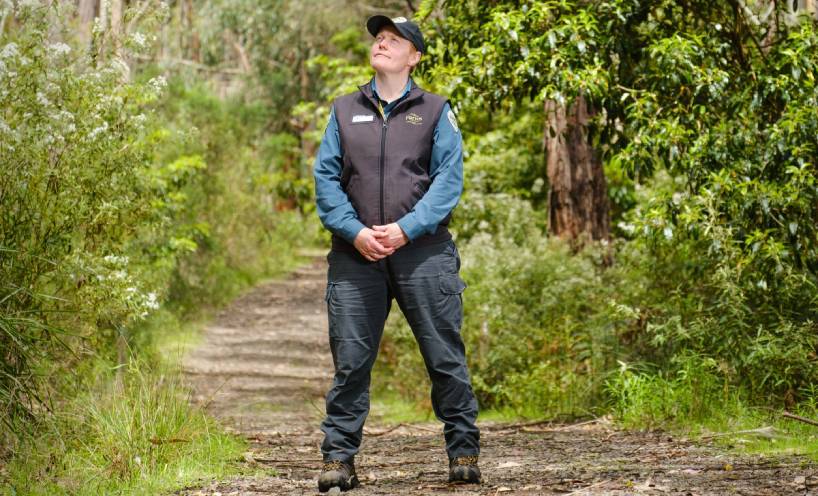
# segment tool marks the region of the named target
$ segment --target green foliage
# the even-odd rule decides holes
[[[284,133],[265,136],[255,118],[245,118],[255,112],[239,99],[219,99],[203,83],[189,78],[180,77],[169,81],[168,91],[162,100],[161,113],[174,138],[158,151],[159,157],[197,157],[204,165],[196,179],[183,189],[184,206],[176,215],[176,227],[195,248],[178,259],[169,288],[169,297],[173,305],[185,311],[197,312],[203,304],[212,305],[226,302],[240,290],[263,276],[278,274],[292,263],[294,248],[314,244],[318,234],[318,221],[305,224],[299,211],[291,211],[293,197],[301,199],[311,192],[299,172],[300,151],[294,138]]]
[[[13,12],[15,27],[1,34],[0,71],[4,89],[0,93],[0,161],[9,165],[0,179],[0,399],[0,459],[24,460],[28,441],[61,442],[46,434],[53,429],[80,430],[71,422],[83,417],[95,430],[114,417],[129,413],[104,410],[115,406],[93,401],[101,410],[60,420],[64,405],[89,386],[95,375],[81,373],[90,363],[112,363],[131,354],[143,361],[145,375],[156,365],[156,339],[140,324],[161,306],[196,319],[260,278],[282,273],[296,261],[294,250],[317,240],[318,221],[306,222],[299,210],[280,212],[278,207],[292,193],[263,183],[264,176],[274,174],[291,153],[279,147],[259,147],[265,134],[256,106],[217,98],[206,85],[177,76],[167,81],[153,66],[141,67],[131,81],[124,77],[123,61],[104,50],[92,56],[72,44],[65,6],[55,2],[34,9],[26,2]],[[142,389],[127,384],[121,406],[143,413],[175,407],[165,395],[152,406],[127,403],[141,400]],[[132,433],[124,426],[90,439],[77,434],[76,442],[115,448],[109,436]],[[32,458],[31,471],[56,463],[70,464],[76,451],[64,450],[48,459]],[[127,485],[135,469],[128,457],[122,473],[111,484]],[[82,463],[100,472],[113,458],[107,456]],[[170,422],[193,416],[192,410],[175,410]],[[127,43],[121,57],[134,56]],[[224,453],[216,452],[212,463],[217,464]],[[211,429],[207,424],[195,423],[195,429]],[[137,43],[133,48],[150,49]]]
[[[59,328],[70,326],[75,334],[98,327],[111,338],[114,329],[139,319],[157,305],[163,276],[149,277],[155,252],[136,250],[126,255],[131,241],[161,225],[167,211],[153,203],[164,194],[150,179],[158,174],[151,157],[163,135],[149,108],[163,89],[162,77],[138,84],[123,83],[118,66],[114,62],[88,71],[88,60],[65,43],[49,41],[49,32],[65,26],[50,26],[49,20],[60,18],[56,9],[21,7],[18,13],[23,27],[5,37],[0,59],[4,89],[0,94],[0,161],[7,166],[0,180],[0,311],[4,323],[0,346],[5,350],[0,388],[5,399],[0,407],[0,417],[24,422],[32,416],[36,367],[45,366],[44,357],[58,350],[51,345],[60,337]],[[166,247],[170,257],[175,250],[166,245],[167,235],[156,240],[155,248]],[[163,192],[173,195],[179,184]]]
[[[606,382],[606,389],[611,399],[614,412],[625,426],[655,428],[666,427],[681,420],[688,422],[701,422],[727,411],[733,410],[736,406],[733,402],[739,401],[723,372],[712,358],[697,356],[688,354],[675,356],[672,361],[673,368],[667,372],[661,370],[652,374],[649,370],[638,371],[638,367],[633,367],[621,361],[619,371]]]
[[[12,494],[67,494],[88,495],[122,493],[158,493],[174,489],[202,478],[236,470],[226,460],[239,458],[246,448],[244,441],[226,433],[203,411],[191,405],[189,392],[181,383],[181,373],[173,370],[157,371],[154,366],[134,358],[126,365],[123,390],[114,381],[113,363],[96,361],[88,372],[92,378],[88,389],[62,404],[49,428],[26,440],[20,447],[19,455],[7,466],[8,486]]]
[[[546,237],[539,229],[532,228],[517,242],[509,232],[522,226],[502,222],[497,233],[480,233],[458,245],[462,261],[462,276],[468,285],[463,295],[464,319],[462,330],[474,386],[481,408],[510,410],[529,417],[579,416],[598,411],[604,402],[604,378],[616,365],[616,361],[629,355],[617,338],[628,331],[631,324],[627,318],[616,318],[612,309],[618,305],[633,305],[640,299],[644,274],[631,265],[604,270],[604,252],[590,249],[575,256],[566,243]],[[402,320],[391,320],[379,360],[400,377],[390,387],[420,402],[428,395],[428,382],[410,330]]]
[[[481,276],[491,274],[494,264],[506,268],[484,290],[481,282],[470,287],[483,298],[498,300],[499,313],[524,320],[507,325],[510,343],[526,343],[539,334],[562,349],[563,363],[533,346],[506,354],[519,360],[494,363],[495,378],[476,374],[485,403],[494,404],[502,398],[538,398],[540,411],[555,411],[546,398],[561,380],[574,381],[577,375],[569,337],[557,331],[554,321],[535,318],[544,310],[526,273],[506,266],[521,260],[556,271],[575,266],[581,285],[564,288],[548,274],[528,267],[546,282],[561,305],[556,313],[574,318],[580,335],[602,335],[598,322],[608,322],[623,363],[651,363],[655,369],[640,375],[629,372],[604,395],[622,391],[655,391],[660,399],[648,404],[634,396],[621,399],[620,414],[636,419],[641,408],[647,421],[675,416],[700,419],[713,412],[683,402],[702,392],[679,378],[679,373],[713,375],[753,403],[790,405],[810,399],[807,387],[818,379],[816,228],[816,179],[818,114],[816,110],[816,22],[812,17],[791,18],[781,3],[767,18],[722,2],[664,0],[650,3],[625,1],[445,2],[426,0],[420,10],[431,46],[421,65],[422,74],[453,97],[464,118],[464,137],[473,129],[467,166],[469,185],[456,214],[454,227],[470,245],[462,250],[464,257],[478,257]],[[614,244],[613,267],[601,272],[568,257],[557,269],[538,256],[525,225],[541,225],[546,215],[520,201],[533,191],[543,166],[501,113],[540,127],[534,117],[546,98],[564,102],[582,92],[598,111],[588,134],[602,152],[620,241]],[[514,241],[485,260],[473,243],[483,233]],[[594,392],[616,369],[609,360],[595,371]],[[576,301],[592,301],[591,308],[573,306]],[[529,295],[504,292],[506,286]]]

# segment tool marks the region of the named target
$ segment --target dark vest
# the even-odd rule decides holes
[[[447,99],[413,86],[407,96],[396,104],[384,121],[378,109],[378,103],[369,83],[360,86],[360,91],[339,97],[333,102],[343,154],[343,164],[340,181],[361,222],[368,227],[395,222],[408,213],[429,188],[431,182],[429,170],[434,131]],[[451,211],[439,224],[436,233],[421,235],[405,247],[418,246],[442,241],[452,238],[447,227],[451,217]],[[333,234],[332,248],[345,251],[358,251],[341,237]]]

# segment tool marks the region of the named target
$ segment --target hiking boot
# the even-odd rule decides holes
[[[449,482],[468,483],[480,483],[481,473],[478,464],[478,455],[471,455],[456,457],[449,460]]]
[[[331,460],[323,463],[322,470],[318,480],[319,492],[326,492],[334,487],[338,487],[342,491],[346,491],[358,486],[360,484],[355,472],[354,461],[351,459],[348,463],[340,460]]]

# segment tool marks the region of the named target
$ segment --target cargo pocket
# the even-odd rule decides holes
[[[462,324],[463,316],[463,310],[462,293],[466,289],[467,285],[457,273],[439,273],[439,285],[442,300],[441,317],[442,321],[448,323],[440,328],[444,328],[448,327],[459,333]]]
[[[336,282],[328,282],[326,286],[325,295],[325,299],[327,312],[328,326],[328,333],[330,338],[337,333],[336,328],[336,313],[333,308],[332,303],[333,294],[335,290]]]
[[[467,285],[457,273],[439,273],[439,283],[441,292],[452,295],[457,294],[461,294],[467,287]]]
[[[335,283],[333,282],[328,282],[326,286],[325,295],[325,301],[328,305],[329,304],[334,290]]]

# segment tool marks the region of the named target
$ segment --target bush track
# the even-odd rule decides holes
[[[738,456],[711,444],[696,443],[661,432],[636,432],[619,430],[606,419],[572,425],[530,425],[480,421],[482,485],[449,485],[441,422],[386,425],[371,413],[356,464],[362,486],[348,494],[552,494],[809,495],[818,493],[818,471],[815,464],[802,457]],[[194,392],[193,398],[229,429],[248,439],[251,447],[240,462],[246,472],[271,475],[238,476],[216,481],[205,481],[176,493],[182,495],[280,495],[317,494],[317,477],[321,463],[319,423],[323,417],[323,397],[332,380],[332,363],[329,351],[324,293],[326,282],[326,252],[305,252],[312,262],[295,270],[285,279],[266,282],[233,301],[204,331],[203,343],[184,358],[184,373]]]

